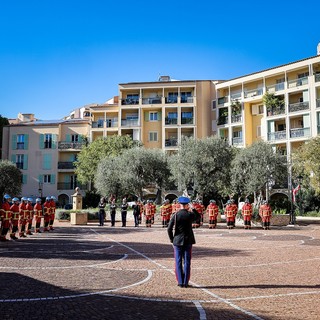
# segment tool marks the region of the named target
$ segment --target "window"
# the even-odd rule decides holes
[[[52,134],[45,134],[44,137],[44,148],[49,149],[53,148],[52,147]]]
[[[212,100],[212,110],[215,110],[216,108],[216,100]]]
[[[23,134],[18,134],[17,137],[17,149],[24,149],[25,137],[25,135]]]
[[[51,183],[51,179],[52,181],[51,176],[50,174],[49,174],[47,175],[43,175],[43,183]]]
[[[138,120],[138,114],[127,114],[126,116],[126,120]]]
[[[177,112],[168,112],[168,118],[171,119],[177,119],[178,115]]]
[[[149,121],[157,121],[158,119],[158,112],[150,112],[149,115]]]
[[[79,140],[79,135],[77,134],[72,134],[71,137],[71,141],[74,142],[79,142],[80,138]]]
[[[24,155],[22,154],[17,154],[16,157],[16,165],[18,169],[23,169],[24,167]]]
[[[149,140],[150,142],[154,142],[158,141],[158,132],[149,132]]]
[[[177,101],[178,93],[176,92],[169,92],[168,95],[167,102],[170,103],[177,103]]]

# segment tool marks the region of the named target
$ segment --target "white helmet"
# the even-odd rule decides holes
[[[37,198],[36,201],[37,202],[41,202],[42,201],[41,198]]]

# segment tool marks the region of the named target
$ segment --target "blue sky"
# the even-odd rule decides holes
[[[165,0],[159,1],[55,0],[6,0],[0,2],[0,115],[14,119],[18,113],[34,113],[39,119],[60,119],[74,109],[90,103],[101,103],[118,94],[118,83],[156,81],[159,75],[168,75],[178,80],[228,79],[316,55],[316,47],[320,39],[320,27],[319,22],[320,2],[316,0],[294,1],[201,1],[172,1]]]

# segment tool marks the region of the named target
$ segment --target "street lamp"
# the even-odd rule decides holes
[[[291,224],[295,224],[296,220],[294,207],[294,203],[297,203],[296,196],[300,189],[301,189],[301,185],[303,177],[300,175],[293,180],[297,183],[297,185],[294,189],[293,186],[292,182],[291,184],[292,188],[291,193],[292,191],[292,200],[291,217]]]
[[[43,187],[43,183],[39,182],[38,191],[40,198],[42,198]]]

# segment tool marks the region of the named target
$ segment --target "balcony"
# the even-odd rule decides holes
[[[292,138],[309,137],[310,135],[310,128],[292,128],[294,129],[290,129],[290,137]]]
[[[74,162],[58,162],[58,169],[74,170],[75,168]]]
[[[320,108],[320,99],[316,99],[316,108]]]
[[[181,124],[193,124],[194,123],[193,118],[194,117],[190,118],[182,117],[181,120]]]
[[[218,105],[223,105],[223,104],[228,102],[228,98],[229,97],[226,96],[218,98]]]
[[[266,87],[267,91],[267,92],[271,93],[279,91],[284,90],[285,86],[285,83],[283,82],[279,83],[276,83],[272,85],[270,85]]]
[[[84,147],[86,143],[85,141],[78,142],[74,142],[60,141],[58,143],[58,149],[62,150],[71,149],[79,150],[82,149],[83,145]]]
[[[300,102],[292,104],[289,104],[289,112],[296,112],[306,110],[310,109],[309,108],[309,102],[307,101],[305,102]]]
[[[138,97],[136,98],[131,98],[121,99],[121,105],[135,105],[139,104],[139,99]]]
[[[285,106],[283,105],[284,106],[280,106],[272,107],[267,109],[267,116],[271,116],[285,114]]]
[[[165,97],[165,103],[168,104],[174,104],[178,102],[178,97],[176,96],[172,96],[174,97]]]
[[[77,187],[79,187],[81,191],[82,190],[88,190],[88,185],[84,185],[76,182],[58,182],[57,185],[57,189],[60,190],[73,190]]]
[[[293,80],[289,80],[288,83],[288,88],[292,88],[308,84],[308,77],[301,77],[303,78],[298,78]]]
[[[239,93],[231,93],[230,98],[231,96],[231,100],[237,100],[241,98],[241,92],[237,92]]]
[[[171,139],[166,139],[165,142],[165,146],[168,147],[174,147],[178,145],[178,141],[177,138],[169,138]]]
[[[243,138],[241,137],[235,137],[233,138],[232,139],[232,145],[242,145],[243,143]]]
[[[282,140],[286,139],[286,132],[284,129],[283,131],[269,132],[268,135],[268,141],[271,141]]]
[[[236,115],[231,115],[231,123],[235,123],[242,122],[242,114],[234,114]]]
[[[149,97],[147,98],[143,97],[142,99],[142,103],[143,105],[150,104],[161,104],[162,102],[162,97],[158,96],[159,97]]]
[[[221,116],[218,118],[217,125],[223,125],[228,123],[228,116]]]
[[[121,126],[124,127],[128,127],[139,126],[139,121],[138,119],[134,120],[133,120],[123,119],[125,120],[121,120]]]
[[[315,82],[320,82],[320,72],[319,72],[315,74]]]
[[[166,117],[165,120],[165,125],[176,125],[177,123],[177,118],[170,118]]]
[[[194,99],[194,97],[186,96],[181,96],[181,103],[193,103]]]
[[[97,121],[93,121],[92,124],[92,128],[103,128],[104,124],[104,121],[103,120],[99,120]]]
[[[244,93],[244,98],[249,98],[262,95],[263,93],[263,89],[261,88],[256,88],[258,89],[250,90],[246,90]]]
[[[118,127],[118,120],[116,119],[107,119],[106,122],[106,128],[113,128]]]

